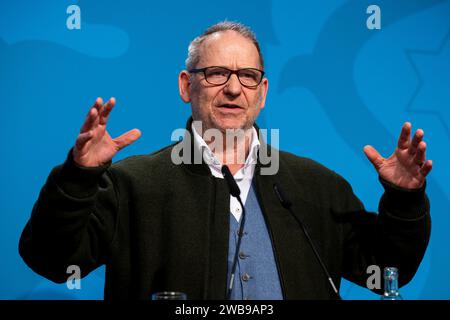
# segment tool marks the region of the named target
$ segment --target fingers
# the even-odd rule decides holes
[[[132,129],[113,140],[116,144],[118,150],[120,150],[129,145],[138,139],[141,135],[141,134],[140,130],[136,129]]]
[[[405,122],[402,127],[402,128],[398,141],[398,148],[401,149],[406,149],[408,148],[410,144],[411,124],[412,123],[406,122]]]
[[[101,125],[105,125],[107,122],[111,111],[115,105],[116,101],[114,97],[111,97],[108,102],[104,105],[102,109],[101,109],[99,122]]]
[[[413,162],[420,167],[420,172],[425,178],[427,174],[428,175],[432,168],[432,160],[426,160],[426,150],[427,144],[423,141],[424,135],[424,131],[421,129],[417,129],[415,134],[408,148],[408,152],[413,158]]]
[[[366,145],[363,150],[365,154],[369,160],[373,165],[377,171],[378,171],[382,164],[384,160],[384,158],[380,155],[376,149],[369,145]]]
[[[414,160],[413,160],[417,165],[421,166],[425,163],[426,155],[425,157],[426,149],[426,143],[423,141],[421,141],[418,145],[417,150],[414,156]]]
[[[80,133],[88,132],[89,131],[93,129],[96,125],[96,124],[98,117],[98,112],[96,108],[94,107],[92,108],[91,108],[86,117],[86,119],[81,129],[80,128]]]
[[[99,124],[106,125],[110,113],[114,106],[116,102],[114,97],[110,98],[103,106],[103,101],[101,97],[98,97],[86,116],[86,119],[79,133],[83,133],[93,129]]]
[[[420,170],[420,172],[424,178],[425,177],[428,175],[432,168],[432,160],[427,160],[423,165]]]
[[[93,137],[93,133],[91,130],[89,131],[79,134],[75,143],[76,148],[80,150],[84,147],[89,140]]]
[[[98,119],[99,111],[100,111],[103,104],[103,102],[102,98],[98,97],[93,105],[88,112],[84,123],[81,129],[80,128],[80,133],[86,132],[90,130],[97,125],[96,124],[96,123]]]
[[[418,129],[415,133],[415,134],[410,145],[409,144],[408,153],[412,155],[413,155],[416,153],[418,145],[422,141],[424,136],[424,132],[422,129]]]

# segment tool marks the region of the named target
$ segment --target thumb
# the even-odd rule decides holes
[[[369,145],[366,145],[363,149],[364,152],[366,156],[375,168],[378,171],[382,165],[384,160],[382,156],[380,155],[376,149]]]
[[[113,140],[116,144],[118,150],[120,150],[136,141],[141,135],[141,131],[137,129],[133,129],[129,131],[116,138]]]

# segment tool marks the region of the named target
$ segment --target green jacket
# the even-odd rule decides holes
[[[134,156],[115,163],[96,168],[82,168],[75,164],[70,153],[64,164],[53,169],[44,185],[20,240],[19,251],[27,265],[39,274],[57,283],[66,282],[68,276],[66,272],[69,265],[79,265],[83,277],[101,265],[106,264],[105,299],[150,299],[152,293],[160,291],[184,291],[190,299],[224,299],[226,295],[227,263],[229,227],[229,192],[225,180],[213,177],[206,164],[173,164],[171,160],[172,145],[150,155]],[[279,183],[289,196],[295,213],[305,222],[323,260],[338,287],[342,277],[365,287],[369,274],[365,273],[368,265],[398,266],[400,286],[410,281],[417,270],[425,252],[430,234],[429,204],[424,188],[412,191],[398,188],[380,180],[386,190],[379,203],[379,215],[367,212],[346,181],[336,173],[311,160],[280,151],[279,170],[276,175],[260,175],[261,164],[257,165],[254,176],[256,190],[271,238],[284,298],[289,299],[333,299],[334,295],[301,229],[290,212],[281,206],[273,190],[274,183]]]

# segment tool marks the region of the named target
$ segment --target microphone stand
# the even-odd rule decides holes
[[[290,211],[290,212],[300,226],[304,234],[305,235],[310,246],[325,275],[326,276],[331,287],[338,299],[340,300],[342,299],[332,279],[315,246],[313,241],[310,236],[302,220],[294,214],[292,207],[292,203],[286,196],[279,184],[275,183],[273,186],[276,195],[280,202],[283,207]]]

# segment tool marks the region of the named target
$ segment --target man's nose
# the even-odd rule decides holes
[[[242,86],[236,74],[232,74],[229,79],[224,88],[224,93],[232,96],[236,96],[240,94],[242,90]]]

